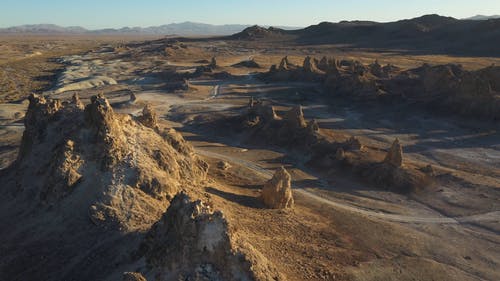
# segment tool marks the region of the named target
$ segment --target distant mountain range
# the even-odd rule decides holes
[[[6,28],[0,28],[0,34],[80,34],[125,35],[176,35],[187,36],[204,35],[208,36],[223,35],[230,35],[241,31],[250,26],[250,25],[229,24],[227,25],[215,25],[191,22],[185,22],[181,23],[175,23],[158,26],[144,27],[125,27],[117,29],[110,28],[106,29],[91,30],[78,26],[64,27],[52,24],[42,24],[15,26]],[[279,27],[288,30],[293,29],[298,29],[298,27]]]
[[[499,19],[500,17],[500,15],[484,16],[486,15],[478,15],[471,17],[463,19],[465,20],[484,20],[495,19]]]
[[[229,39],[258,41],[263,40],[286,41],[294,44],[305,45],[327,44],[346,45],[356,48],[377,49],[388,49],[430,53],[483,56],[500,56],[500,19],[478,20],[461,20],[450,17],[445,17],[437,15],[426,15],[421,17],[385,23],[366,21],[344,21],[337,23],[325,22],[302,29],[296,30],[285,30],[274,28],[266,28],[255,26],[246,29],[229,37]]]

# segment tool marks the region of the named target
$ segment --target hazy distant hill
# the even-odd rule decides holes
[[[484,16],[486,15],[478,15],[471,17],[463,19],[465,20],[482,20],[495,19],[499,19],[500,17],[500,15]]]
[[[363,48],[380,48],[451,54],[463,54],[481,56],[500,56],[500,19],[480,20],[460,20],[450,17],[445,17],[437,15],[426,15],[421,17],[393,22],[383,23],[364,21],[344,21],[337,23],[325,22],[302,29],[289,31],[266,29],[251,27],[229,37],[233,39],[254,40],[281,40],[285,38],[299,44],[340,44]]]
[[[186,36],[201,35],[230,35],[241,31],[250,25],[240,25],[236,24],[226,25],[215,25],[190,22],[184,22],[182,23],[175,23],[158,26],[146,27],[125,27],[117,29],[109,29],[89,30],[82,27],[66,27],[50,24],[25,25],[6,28],[0,28],[0,34],[20,34],[24,33],[33,34],[103,34],[112,35],[116,34],[123,35],[136,34],[141,35],[171,35],[173,34]],[[295,29],[292,27],[281,27],[285,29]]]

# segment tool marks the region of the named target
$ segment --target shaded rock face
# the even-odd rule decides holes
[[[181,277],[187,280],[270,280],[279,279],[279,274],[271,272],[265,259],[260,260],[261,264],[254,264],[255,260],[251,256],[259,256],[259,253],[246,252],[236,248],[225,217],[220,211],[213,211],[211,207],[200,201],[192,201],[185,193],[181,192],[175,196],[167,210],[160,220],[154,224],[145,237],[139,251],[144,256],[156,279],[154,280],[176,280]]]
[[[157,121],[158,120],[156,112],[149,104],[144,107],[142,111],[142,115],[138,117],[138,121],[145,126],[151,128],[155,130],[158,130],[158,126]]]
[[[51,100],[47,101],[43,96],[33,94],[29,96],[29,104],[27,112],[24,119],[25,131],[24,131],[18,156],[19,161],[23,159],[31,150],[33,145],[44,141],[47,135],[47,127],[49,123],[57,117],[56,115],[62,107],[60,100]]]
[[[82,178],[82,174],[80,174],[80,170],[84,162],[79,153],[75,152],[74,142],[72,140],[68,140],[64,146],[56,153],[51,162],[51,166],[49,168],[50,173],[45,184],[40,192],[40,199],[47,202],[47,201],[52,202],[64,197],[71,191]]]
[[[284,167],[279,168],[273,176],[263,187],[261,197],[265,205],[270,208],[276,209],[293,208],[294,201],[291,186],[291,175],[286,171]]]
[[[402,146],[399,141],[400,140],[396,139],[391,146],[391,147],[386,156],[384,162],[394,167],[402,167],[403,163],[403,153]]]
[[[109,168],[119,162],[126,155],[126,142],[123,136],[123,131],[117,119],[111,106],[102,94],[91,97],[91,103],[85,107],[84,113],[85,115],[85,124],[91,133],[91,142],[94,142],[104,155],[102,163],[102,168],[105,169]]]

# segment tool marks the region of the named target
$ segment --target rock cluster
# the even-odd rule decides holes
[[[270,208],[276,209],[280,209],[289,208],[293,207],[294,201],[291,186],[291,175],[286,171],[284,167],[278,169],[270,180],[264,184],[262,191],[261,197],[265,205]]]
[[[265,105],[261,100],[254,101],[252,97],[249,101],[248,115],[253,119],[257,117],[263,121],[268,121],[275,120],[279,119],[279,118],[275,111],[274,107],[269,105]]]

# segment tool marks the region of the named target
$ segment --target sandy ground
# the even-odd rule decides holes
[[[412,57],[358,52],[331,51],[314,47],[295,50],[266,47],[254,50],[249,46],[230,45],[224,42],[203,42],[187,49],[164,50],[163,46],[145,46],[142,53],[129,57],[124,53],[99,50],[85,55],[66,56],[61,59],[65,67],[47,94],[54,98],[69,99],[73,93],[79,93],[84,102],[97,92],[104,92],[119,113],[138,114],[145,103],[152,104],[163,121],[178,129],[212,165],[221,159],[233,165],[227,173],[210,168],[214,184],[205,188],[218,208],[223,209],[232,225],[245,233],[251,243],[277,265],[280,270],[291,280],[498,280],[500,261],[498,246],[500,242],[500,133],[498,124],[488,124],[445,117],[437,117],[413,108],[391,110],[386,107],[327,100],[318,85],[299,83],[261,83],[251,73],[265,70],[288,52],[292,52],[298,62],[301,53],[330,54],[367,60],[378,58],[383,62],[401,62],[403,67],[424,61],[443,62],[453,58],[429,56]],[[278,109],[286,109],[295,104],[303,104],[306,119],[316,118],[322,129],[359,136],[366,145],[386,150],[396,136],[404,144],[407,161],[432,164],[437,169],[440,181],[432,190],[408,196],[377,189],[340,173],[327,176],[306,168],[302,157],[275,147],[254,147],[233,136],[227,136],[225,128],[210,133],[196,129],[197,120],[215,119],[236,114],[251,96],[263,98],[275,104]],[[260,186],[281,164],[291,170],[297,206],[293,211],[272,211],[263,209],[258,200]],[[8,166],[14,160],[23,128],[21,121],[27,103],[0,103],[0,169]],[[217,54],[220,71],[226,71],[239,76],[229,79],[190,79],[190,91],[167,91],[163,88],[165,71],[191,72],[199,59],[207,59]],[[237,69],[229,66],[252,56],[263,67],[259,69]],[[472,68],[486,63],[484,59],[458,58],[457,60]],[[131,92],[139,98],[136,104],[127,104]],[[87,79],[98,79],[97,83],[88,83]]]

